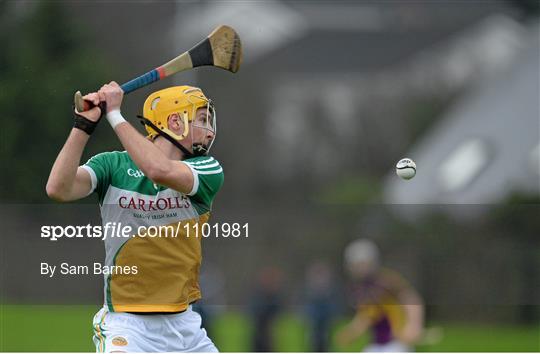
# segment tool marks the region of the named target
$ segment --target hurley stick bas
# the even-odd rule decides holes
[[[201,66],[212,66],[224,69],[234,73],[238,71],[242,62],[242,47],[239,35],[233,28],[225,25],[221,25],[215,29],[203,40],[192,48],[166,63],[148,72],[121,85],[122,90],[126,94],[157,81],[180,72]],[[80,91],[77,91],[74,96],[74,103],[77,111],[81,112],[86,111],[93,107],[92,103],[84,100]]]

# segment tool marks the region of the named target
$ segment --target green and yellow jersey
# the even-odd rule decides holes
[[[105,266],[118,271],[104,275],[104,292],[105,304],[110,312],[175,312],[184,311],[189,304],[202,297],[198,280],[201,261],[201,237],[196,237],[199,233],[192,231],[208,221],[215,196],[223,184],[223,170],[218,161],[209,156],[196,157],[182,161],[192,170],[194,177],[193,189],[187,195],[169,188],[155,184],[143,174],[126,152],[103,152],[91,158],[83,167],[89,172],[92,182],[92,190],[98,195],[105,238]],[[119,236],[118,230],[129,228],[133,232],[127,237]],[[128,271],[122,272],[127,267]]]

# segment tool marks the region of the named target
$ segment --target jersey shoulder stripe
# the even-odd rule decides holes
[[[218,162],[216,160],[214,163],[203,165],[190,165],[192,166],[196,169],[199,170],[208,169],[218,167],[220,166]]]
[[[212,175],[219,174],[223,172],[223,170],[220,164],[217,160],[212,157],[206,156],[198,157],[189,159],[182,161],[192,168],[193,172],[199,175]]]
[[[196,170],[197,174],[202,175],[206,175],[219,174],[223,172],[223,171],[222,167],[217,168],[219,169],[206,171]]]
[[[223,169],[217,160],[210,156],[200,156],[181,161],[187,164],[192,171],[194,176],[194,187],[190,194],[191,199],[200,215],[210,211],[215,196],[223,184],[224,178]]]
[[[185,160],[185,162],[195,166],[200,165],[212,163],[215,161],[217,161],[212,157],[194,157],[196,158],[192,158]]]

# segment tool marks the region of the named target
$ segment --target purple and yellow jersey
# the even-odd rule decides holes
[[[358,315],[369,320],[371,324],[371,329],[373,338],[373,342],[380,344],[388,343],[394,339],[394,333],[402,328],[405,322],[405,314],[399,299],[401,293],[411,287],[400,275],[393,271],[386,269],[380,269],[378,272],[360,281],[352,286],[353,301],[354,301]]]
[[[92,182],[92,190],[98,194],[103,228],[107,232],[107,225],[125,228],[129,226],[132,232],[128,237],[117,237],[108,234],[105,240],[105,266],[128,267],[137,267],[137,272],[104,274],[104,292],[105,304],[110,312],[178,312],[186,310],[188,305],[201,297],[199,285],[199,270],[201,262],[201,249],[200,226],[208,221],[214,197],[223,184],[223,169],[213,157],[206,156],[193,158],[182,161],[192,170],[194,177],[194,185],[192,191],[186,195],[180,192],[155,184],[140,171],[126,151],[101,153],[91,158],[83,167],[89,172]],[[171,226],[167,228],[161,228],[158,236],[150,237],[161,226]],[[198,226],[199,232],[194,231]]]

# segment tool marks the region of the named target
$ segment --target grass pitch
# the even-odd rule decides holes
[[[20,351],[61,352],[95,352],[92,342],[92,317],[98,309],[96,306],[37,305],[0,305],[0,351],[16,352]],[[444,329],[444,336],[440,342],[430,345],[418,346],[417,351],[471,352],[480,351],[499,352],[503,351],[524,352],[540,352],[540,326],[523,327],[486,325],[474,325],[447,323],[438,325]],[[250,340],[253,330],[248,317],[241,313],[232,312],[218,315],[212,323],[212,338],[221,351],[251,351]],[[302,351],[310,351],[306,329],[306,325],[299,316],[292,314],[284,314],[278,318],[274,332],[276,344],[275,350],[287,352]],[[367,337],[363,337],[351,346],[342,348],[332,344],[331,351],[359,351],[367,341]],[[334,332],[345,322],[341,321],[334,326]]]

